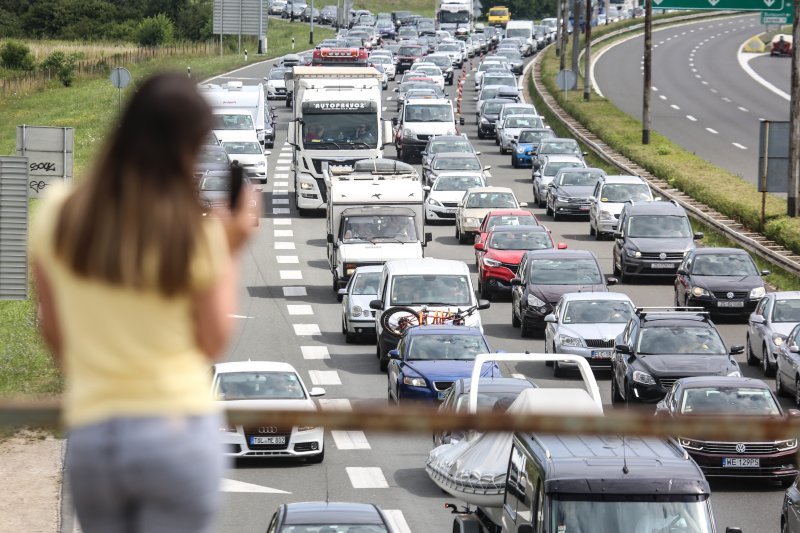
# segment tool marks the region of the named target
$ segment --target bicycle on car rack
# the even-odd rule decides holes
[[[480,300],[477,304],[468,308],[455,311],[429,310],[427,306],[417,309],[405,306],[397,306],[387,309],[381,316],[381,324],[384,330],[398,337],[402,336],[407,328],[422,325],[448,325],[461,326],[465,325],[466,319],[478,310],[486,309],[490,305],[488,301]]]

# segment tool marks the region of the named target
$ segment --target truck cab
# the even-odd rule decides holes
[[[507,7],[503,6],[495,6],[489,9],[487,20],[490,26],[496,26],[505,27],[507,23],[511,20],[511,15],[510,11]]]

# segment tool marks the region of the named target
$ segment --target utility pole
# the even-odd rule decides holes
[[[309,44],[313,45],[314,41],[314,36],[313,38],[314,30],[314,0],[311,0],[310,11],[309,22],[310,20],[310,25]]]
[[[643,88],[642,135],[642,144],[646,145],[650,144],[651,122],[650,105],[651,101],[652,69],[652,0],[644,0],[645,4],[644,43],[644,77]]]
[[[572,7],[572,21],[572,64],[571,69],[575,74],[577,76],[579,69],[579,42],[580,28],[579,24],[581,3],[580,0],[573,0]]]
[[[584,78],[583,97],[585,101],[589,101],[591,89],[590,70],[591,62],[590,58],[591,54],[591,23],[593,11],[592,8],[592,0],[584,0],[586,4],[585,17],[585,43],[584,58],[585,62],[584,71]]]
[[[800,150],[798,146],[800,142],[800,61],[798,55],[797,46],[793,43],[800,43],[800,1],[795,0],[793,8],[794,12],[793,28],[792,33],[793,37],[791,70],[790,109],[789,170],[789,182],[787,202],[787,216],[796,217],[800,214],[798,210],[799,204],[798,195],[800,183]]]
[[[567,45],[568,41],[567,36],[567,22],[569,15],[568,0],[558,0],[559,2],[563,2],[562,15],[562,20],[557,21],[561,29],[561,47],[562,53],[560,57],[560,70],[565,70],[566,66]]]
[[[555,49],[557,57],[562,55],[561,44],[561,28],[562,6],[562,0],[557,0],[557,24],[556,47]]]
[[[259,25],[258,44],[257,53],[260,55],[264,53],[263,46],[263,40],[262,42],[264,32],[263,23],[264,18],[263,13],[263,0],[259,0]]]

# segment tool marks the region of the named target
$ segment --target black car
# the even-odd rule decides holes
[[[459,135],[446,135],[432,136],[425,147],[421,154],[422,159],[421,163],[423,167],[426,165],[430,166],[430,162],[437,153],[451,153],[456,152],[471,153],[480,156],[480,152],[475,150],[465,133]]]
[[[679,379],[661,402],[657,405],[656,416],[673,417],[702,416],[731,416],[753,418],[783,418],[800,415],[800,411],[791,410],[786,414],[766,383],[757,378],[713,377],[696,377]],[[798,473],[795,461],[797,450],[797,438],[763,442],[731,441],[708,441],[677,436],[677,440],[701,468],[707,477],[751,477],[777,479],[787,486]]]
[[[453,85],[454,79],[454,71],[449,56],[444,53],[432,53],[422,59],[419,63],[430,63],[439,67],[444,75],[445,83],[448,85]]]
[[[611,394],[613,403],[629,402],[656,403],[664,397],[679,378],[699,376],[726,376],[741,377],[741,371],[733,355],[744,353],[744,346],[733,346],[728,350],[714,324],[707,313],[675,308],[639,308],[617,340],[612,362]]]
[[[782,505],[780,522],[781,526],[780,533],[800,533],[800,476],[794,482],[787,490],[784,496]]]
[[[514,100],[505,98],[494,98],[485,101],[478,113],[477,119],[478,131],[478,138],[482,139],[495,136],[496,124],[502,106],[509,103],[515,103]]]
[[[657,202],[629,203],[624,206],[618,224],[618,231],[614,232],[613,265],[615,274],[624,282],[635,276],[662,277],[676,275],[679,266],[688,252],[695,248],[695,240],[702,239],[703,233],[693,233],[689,219],[683,208],[674,201],[668,202]]]
[[[229,156],[222,146],[216,145],[203,145],[196,160],[195,169],[195,177],[199,179],[208,171],[229,171],[231,162]]]
[[[332,25],[336,23],[337,19],[337,6],[333,5],[324,6],[320,13],[320,17],[321,23],[326,24]]]
[[[273,515],[267,529],[267,533],[296,532],[340,532],[387,533],[391,531],[388,520],[384,512],[377,506],[373,504],[337,502],[295,502],[281,505]]]
[[[592,251],[576,250],[534,250],[526,253],[521,260],[515,277],[511,279],[512,311],[511,323],[513,327],[521,327],[522,337],[532,336],[535,330],[543,331],[545,326],[544,317],[552,312],[555,304],[563,294],[570,292],[608,292],[608,286],[617,283],[615,278],[605,278],[596,255]]]
[[[564,215],[571,215],[588,216],[590,204],[589,199],[598,181],[606,173],[600,168],[565,168],[558,172],[555,178],[548,186],[546,201],[546,212],[555,220]]]
[[[769,271],[759,271],[754,261],[746,251],[733,248],[698,248],[688,252],[678,269],[674,285],[675,305],[702,307],[714,315],[736,316],[741,319],[747,319],[754,310],[758,302],[767,292],[762,276],[768,275]]]

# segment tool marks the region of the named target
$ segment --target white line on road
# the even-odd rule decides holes
[[[726,97],[722,97],[722,100],[726,102],[726,103],[730,103],[732,100],[730,98]]]
[[[293,328],[296,335],[301,336],[311,336],[320,334],[320,330],[318,324],[293,324]]]
[[[272,193],[273,196],[286,196],[288,195],[288,191],[286,190],[274,190]]]
[[[311,382],[315,385],[342,385],[337,370],[326,371],[310,370],[308,371]]]
[[[671,107],[671,108],[676,110],[680,110],[680,107],[677,105],[673,104],[669,106]]]
[[[306,287],[302,286],[288,286],[282,288],[284,297],[300,297],[307,296],[307,292]]]
[[[296,316],[303,315],[313,315],[314,313],[311,306],[306,304],[289,304],[287,306],[288,314]]]
[[[346,467],[346,471],[353,488],[388,488],[388,484],[380,468],[378,467]]]
[[[708,85],[708,82],[704,80],[703,81],[702,79],[701,84],[706,85]]]
[[[707,127],[704,129],[710,133],[714,134],[718,134],[718,131],[717,131],[712,128]]]
[[[278,242],[274,242],[274,249],[277,250],[295,250],[296,248],[295,243],[293,242],[277,241]]]
[[[689,120],[694,122],[698,120],[693,116],[691,115],[686,115],[686,118]]]
[[[283,180],[288,179],[288,173],[275,173],[273,177],[274,177],[275,180]]]
[[[391,527],[391,531],[398,533],[411,533],[411,530],[407,523],[401,510],[386,510],[385,508],[384,513]]]
[[[697,69],[696,68],[692,68],[691,71],[695,73],[697,72]]]
[[[663,100],[667,100],[667,96],[663,95],[659,95],[659,98]]]
[[[713,88],[712,88],[708,90],[710,91],[710,92],[714,94],[718,94],[718,90]]]
[[[658,88],[654,86],[650,88],[653,90],[651,91],[657,92],[658,90]]]
[[[322,345],[320,346],[314,345],[316,346],[301,346],[301,352],[304,359],[313,360],[326,359],[330,359],[330,355],[327,346]]]
[[[288,208],[272,208],[272,213],[273,215],[290,214],[290,209]]]
[[[278,171],[288,171],[290,170],[289,166],[276,166],[275,170]]]
[[[262,493],[285,494],[292,494],[289,492],[273,488],[241,481],[224,478],[221,481],[219,490],[222,492],[247,493]]]
[[[279,273],[280,279],[289,280],[296,280],[303,279],[302,271],[298,270],[280,270]]]
[[[743,112],[748,112],[750,111],[746,108],[741,106],[738,106],[738,109]]]
[[[294,255],[279,255],[275,257],[278,264],[298,264],[299,260],[298,256]]]
[[[372,449],[365,435],[362,431],[337,431],[335,430],[330,432],[334,440],[337,449],[341,450]]]
[[[290,204],[288,199],[280,198],[272,198],[271,203],[274,205],[286,205]],[[286,194],[286,191],[283,193]]]
[[[277,188],[287,188],[288,186],[288,182],[286,181],[278,181],[274,182],[274,187]]]
[[[274,237],[293,237],[293,230],[279,230],[275,229],[277,230],[273,230]]]
[[[732,145],[742,150],[746,150],[747,148],[747,147],[739,143],[734,142]]]
[[[393,98],[394,97],[390,96],[386,98],[387,101],[391,101]]]
[[[250,319],[254,318],[254,317],[242,315],[234,314],[229,314],[228,316],[229,318],[242,319]]]
[[[318,402],[322,410],[331,410],[348,411],[352,410],[352,406],[349,399],[342,399],[320,398]]]

